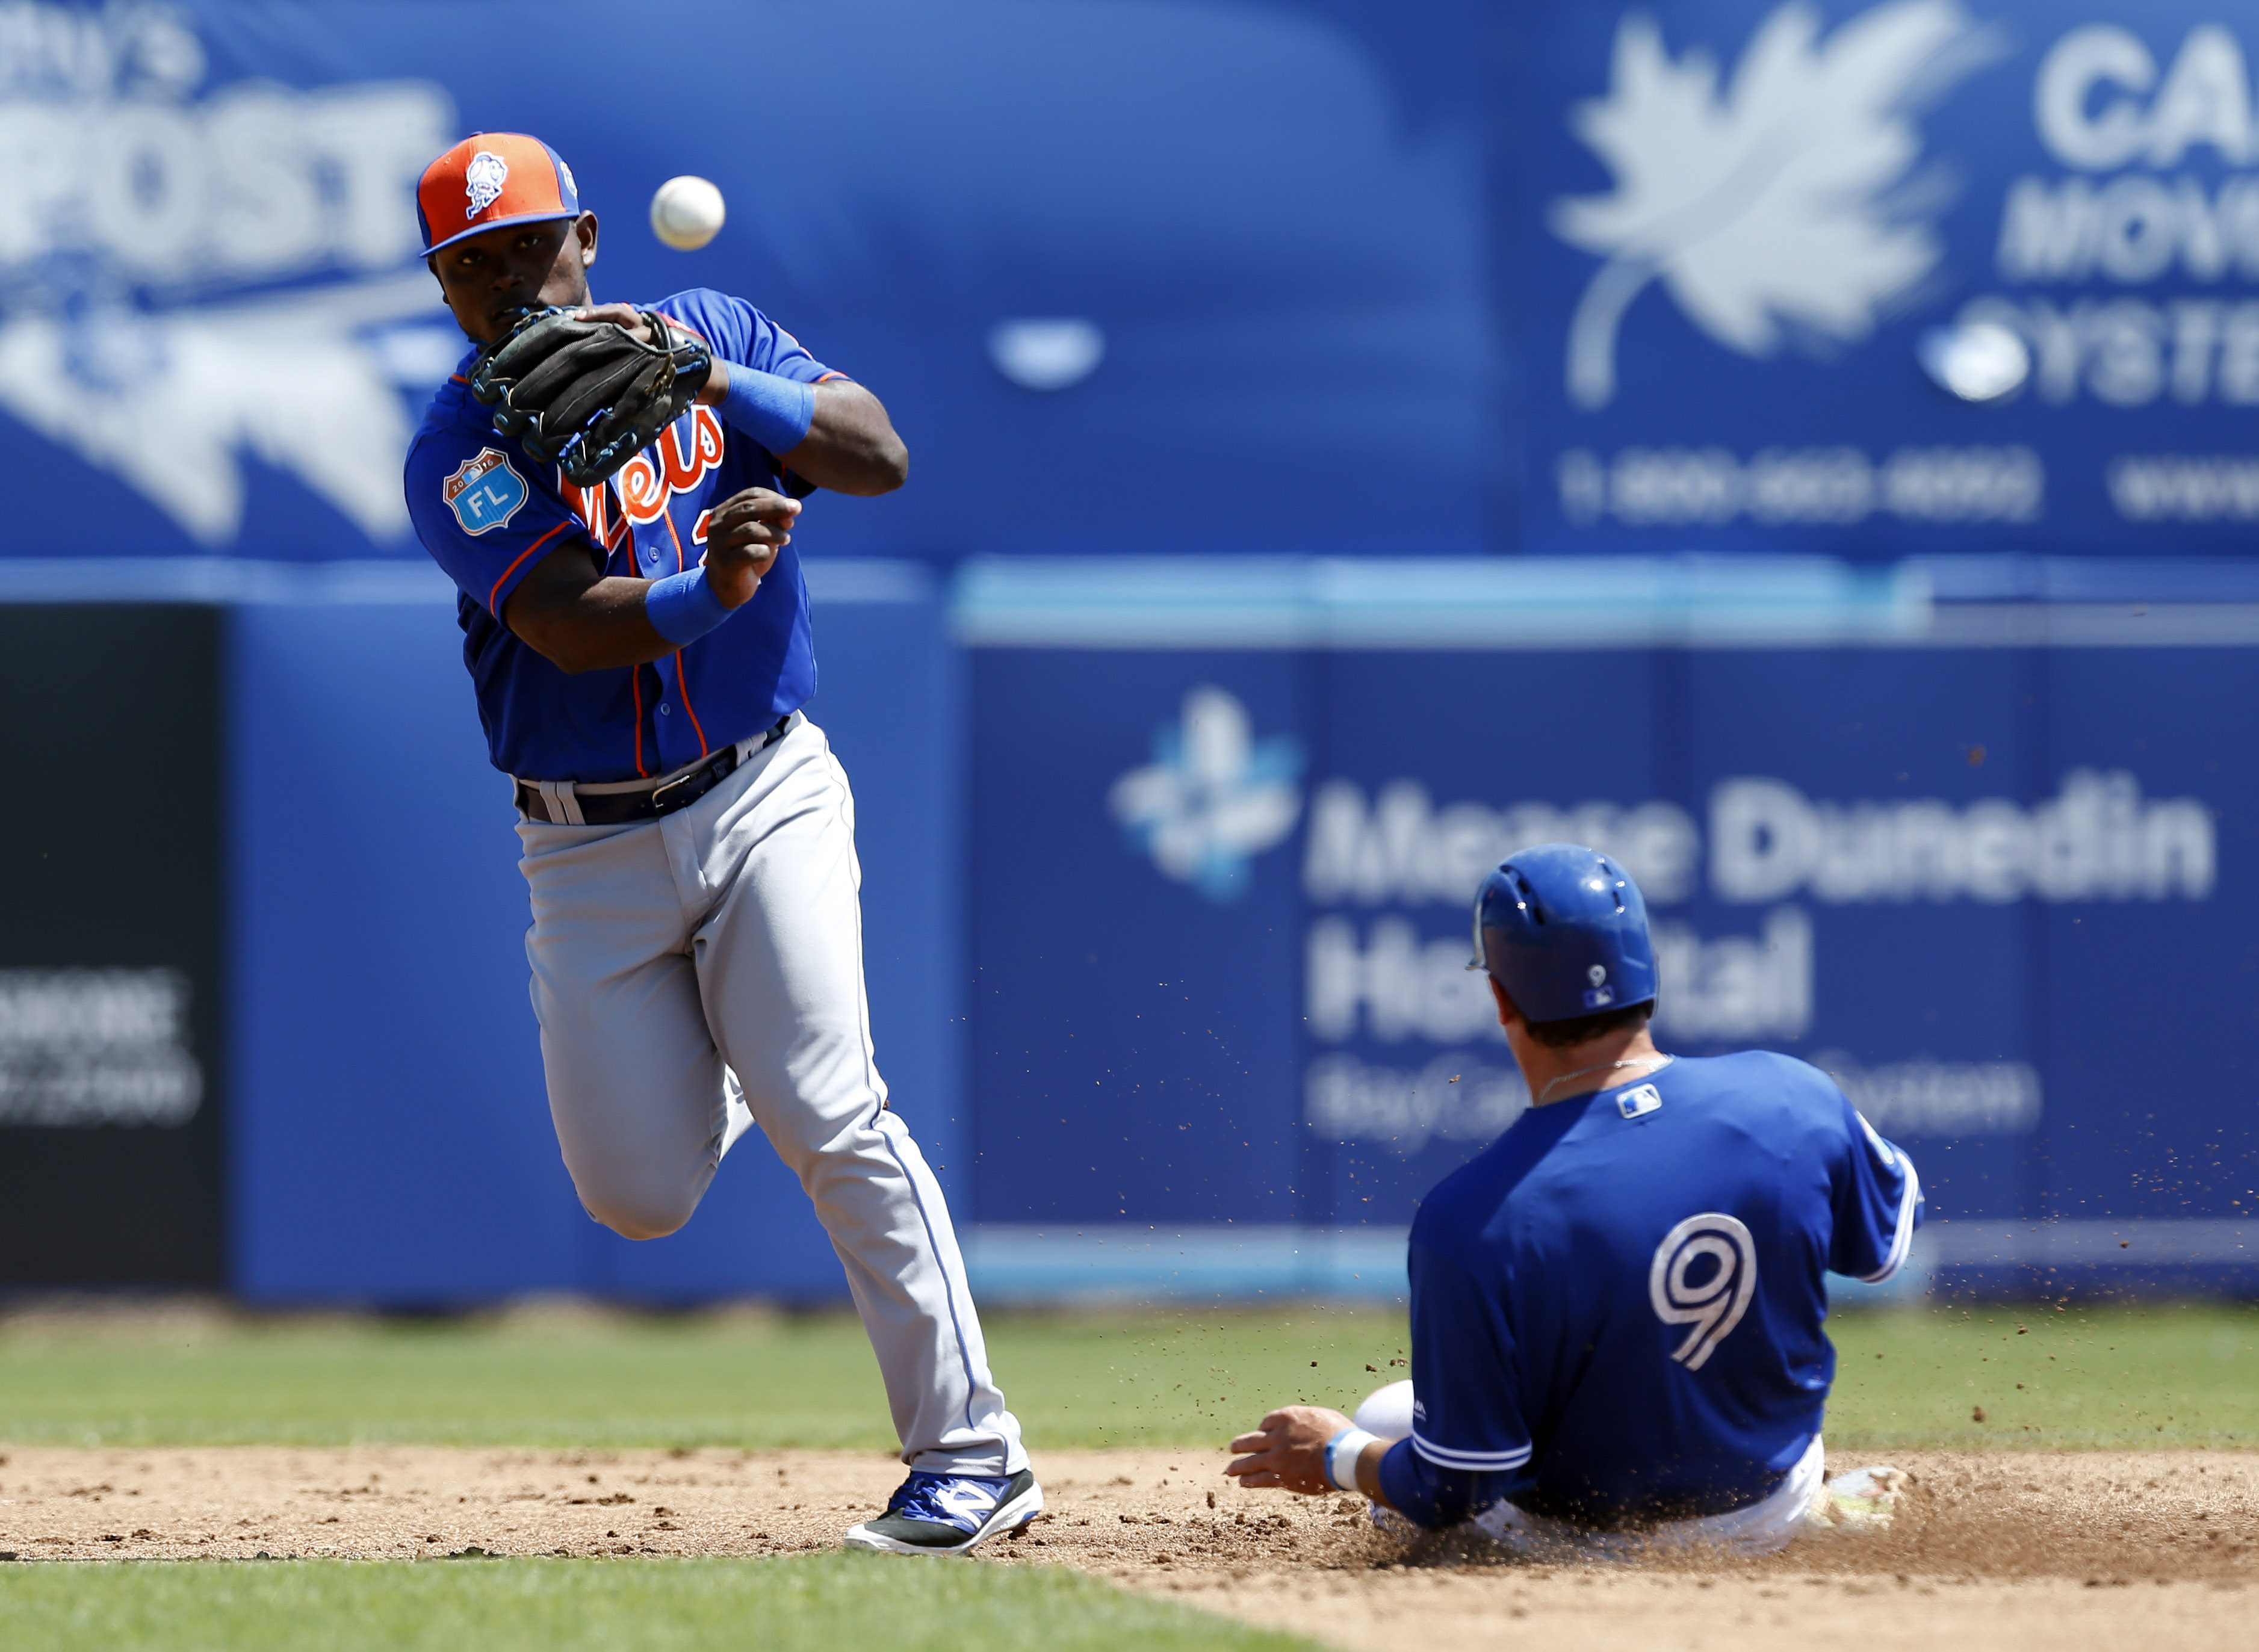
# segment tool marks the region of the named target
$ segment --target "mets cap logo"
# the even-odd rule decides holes
[[[507,181],[509,171],[507,161],[491,150],[481,149],[473,156],[465,171],[466,191],[469,203],[466,214],[467,218],[474,217],[501,196]]]
[[[443,496],[466,535],[476,536],[506,524],[528,499],[528,487],[500,451],[487,447],[456,469],[443,483]]]

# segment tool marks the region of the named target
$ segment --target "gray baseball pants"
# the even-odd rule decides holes
[[[944,1195],[907,1129],[888,1107],[867,1024],[852,792],[822,730],[796,715],[786,731],[689,808],[655,820],[611,827],[519,822],[533,920],[526,942],[552,1118],[567,1167],[590,1215],[631,1239],[661,1237],[687,1223],[730,1145],[753,1122],[800,1179],[836,1250],[881,1370],[905,1462],[917,1470],[997,1476],[1027,1466],[1018,1427],[993,1378]]]

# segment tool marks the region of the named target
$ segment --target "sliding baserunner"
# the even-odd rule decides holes
[[[1868,1126],[1828,1076],[1795,1058],[1759,1050],[1697,1060],[1661,1054],[1648,1032],[1658,985],[1643,898],[1628,874],[1594,850],[1552,844],[1517,853],[1489,875],[1475,903],[1475,951],[1533,1105],[1499,1140],[1440,1184],[1420,1206],[1410,1239],[1412,1367],[1407,1416],[1393,1441],[1325,1408],[1288,1406],[1232,1443],[1243,1483],[1309,1493],[1354,1489],[1422,1528],[1473,1525],[1507,1547],[1529,1552],[1630,1551],[1662,1542],[1764,1552],[1890,1494],[1892,1470],[1828,1491],[1821,1432],[1835,1357],[1823,1329],[1829,1270],[1878,1282],[1899,1267],[1923,1210],[1913,1164]]]

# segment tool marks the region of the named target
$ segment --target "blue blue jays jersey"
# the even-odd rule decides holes
[[[1416,1518],[1441,1500],[1449,1520],[1503,1498],[1533,1512],[1599,1527],[1725,1512],[1757,1501],[1778,1485],[1820,1429],[1835,1357],[1823,1330],[1828,1271],[1878,1281],[1900,1265],[1923,1208],[1913,1164],[1871,1129],[1823,1072],[1778,1053],[1749,1052],[1709,1059],[1681,1059],[1625,1086],[1530,1110],[1489,1148],[1437,1186],[1419,1209],[1410,1243],[1415,1432],[1383,1461],[1391,1500]]]
[[[601,783],[667,773],[745,737],[803,704],[816,687],[806,589],[795,548],[787,545],[752,599],[716,630],[651,665],[568,675],[521,641],[500,619],[510,596],[532,567],[562,545],[579,544],[610,574],[657,580],[698,564],[712,507],[748,487],[803,494],[773,456],[704,406],[694,407],[605,484],[582,490],[495,430],[490,411],[468,394],[467,377],[475,350],[436,396],[410,450],[404,482],[410,511],[424,545],[456,583],[465,649],[495,766],[524,779]],[[714,291],[695,288],[650,306],[686,324],[723,360],[810,383],[837,377],[750,303]]]

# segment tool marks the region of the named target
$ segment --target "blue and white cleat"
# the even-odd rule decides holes
[[[985,1540],[1024,1527],[1043,1511],[1043,1496],[1030,1469],[1008,1478],[951,1475],[914,1470],[894,1494],[883,1515],[850,1528],[843,1538],[846,1548],[909,1555],[962,1555]]]

